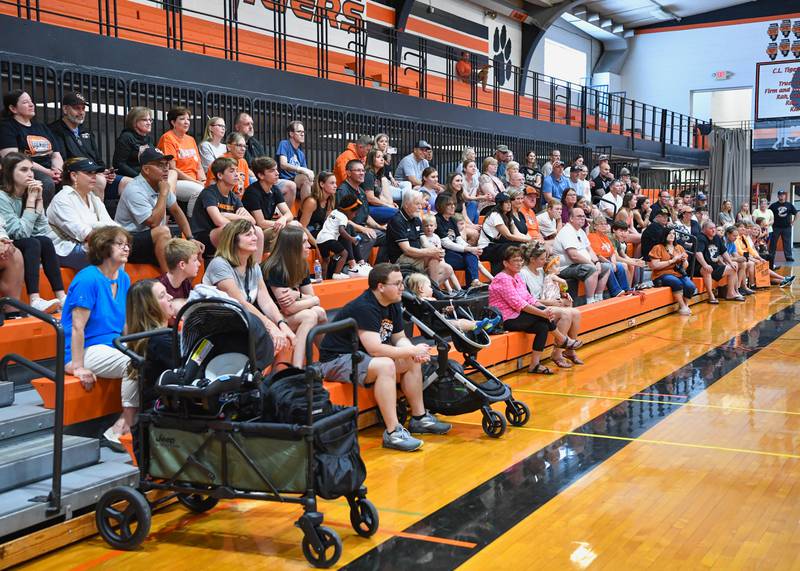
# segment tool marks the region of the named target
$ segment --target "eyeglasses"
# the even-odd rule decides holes
[[[236,147],[237,148],[247,148],[247,145],[245,144],[233,144],[232,146]]]
[[[507,261],[508,263],[513,264],[523,264],[523,259],[518,257],[516,257],[508,260]]]
[[[403,281],[401,280],[402,281],[392,282],[387,282],[383,284],[386,286],[393,286],[398,288],[399,289],[404,289],[405,285]]]
[[[148,117],[149,118],[142,118],[138,119],[138,121],[151,123],[152,121],[153,123],[153,119]]]
[[[114,241],[113,244],[114,245],[122,249],[130,249],[131,247],[130,243],[126,241]]]
[[[227,126],[223,123],[217,123],[210,125],[213,127],[221,127],[225,128]]]

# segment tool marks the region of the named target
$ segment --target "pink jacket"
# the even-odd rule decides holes
[[[527,288],[524,281],[519,273],[513,277],[504,271],[497,274],[494,278],[489,287],[489,304],[496,307],[501,313],[504,321],[510,320],[519,316],[523,307],[529,305],[534,305],[538,302],[530,293]]]

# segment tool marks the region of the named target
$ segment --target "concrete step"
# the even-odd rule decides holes
[[[33,433],[50,429],[54,426],[54,411],[43,408],[39,406],[27,404],[16,404],[4,408],[0,408],[0,445],[11,439],[21,437]]]
[[[9,490],[32,483],[51,476],[53,456],[53,435],[49,433],[33,434],[11,440],[0,445],[0,493]],[[67,472],[95,464],[100,460],[99,441],[95,439],[73,436],[63,436],[63,472]]]
[[[138,481],[138,468],[122,462],[102,462],[64,474],[62,481],[62,499],[63,513],[69,520],[74,512],[94,505],[105,492],[117,486],[135,486]],[[3,537],[41,524],[58,516],[48,516],[46,512],[47,503],[36,500],[47,496],[51,488],[51,479],[47,478],[16,489],[0,493],[0,543],[3,543]]]
[[[14,400],[14,383],[9,381],[0,382],[0,407],[7,407],[13,404]]]
[[[18,365],[10,365],[7,370],[7,377],[1,380],[13,383],[17,390],[29,388],[32,380],[41,376],[41,375],[25,367]],[[36,360],[36,363],[51,370],[55,370],[55,359],[50,358]]]

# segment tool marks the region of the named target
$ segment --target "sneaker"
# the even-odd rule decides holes
[[[409,423],[409,431],[412,433],[446,434],[452,428],[451,424],[440,421],[432,414],[426,411],[423,417],[418,419],[412,417]]]
[[[502,321],[502,317],[498,316],[490,319],[486,319],[482,320],[487,322],[482,328],[488,333],[494,330]]]
[[[363,261],[359,263],[358,262],[358,267],[361,268],[365,268],[368,270],[366,271],[371,271],[373,268],[370,264],[364,261]]]
[[[61,308],[61,303],[58,299],[48,300],[38,298],[30,303],[31,307],[39,311],[46,313],[54,313],[58,312]]]
[[[790,276],[785,276],[778,286],[782,288],[790,286],[793,282],[796,276],[792,275]]]
[[[100,445],[119,453],[125,453],[126,449],[119,440],[119,434],[113,431],[113,427],[109,427],[103,434],[100,439]]]
[[[363,277],[367,277],[373,268],[367,264],[363,264],[357,266],[355,270],[350,270],[352,274]]]
[[[756,292],[746,287],[742,287],[740,288],[739,289],[739,293],[742,295],[752,295]]]
[[[414,437],[402,426],[398,425],[392,433],[385,429],[383,436],[383,447],[386,448],[404,451],[413,451],[417,450],[423,446],[423,441]]]
[[[351,277],[349,274],[341,273],[335,273],[331,276],[333,280],[345,280],[350,278]]]
[[[690,316],[691,314],[691,310],[687,307],[688,308],[683,308],[678,311],[678,314],[684,316]]]

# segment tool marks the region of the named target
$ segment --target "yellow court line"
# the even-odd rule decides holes
[[[563,436],[574,436],[644,443],[653,444],[710,450],[750,454],[782,458],[791,459],[800,459],[800,455],[796,454],[773,452],[717,446],[649,439],[585,433],[525,427],[513,427],[513,430],[525,430],[529,431],[556,434]],[[449,420],[450,423],[478,426],[483,426],[479,423],[463,422]]]
[[[605,395],[574,393],[567,393],[548,391],[528,390],[524,389],[514,388],[512,392],[519,392],[531,394],[536,394],[548,396],[560,396],[582,398],[590,398],[604,400],[611,400],[648,403],[676,406],[716,409],[745,412],[766,413],[792,415],[800,415],[799,411],[785,411],[781,410],[753,408],[688,402],[659,401],[650,399],[641,399],[629,397],[621,397]]]

